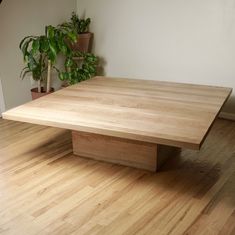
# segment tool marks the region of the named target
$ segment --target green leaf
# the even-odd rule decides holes
[[[49,59],[53,62],[51,63],[55,63],[57,55],[57,52],[56,43],[52,40],[49,41],[49,46],[50,52],[48,53]]]
[[[46,33],[47,31],[46,35],[50,38],[54,38],[55,34],[55,28],[52,26],[50,25],[46,27]]]
[[[26,40],[30,38],[34,39],[36,37],[34,36],[26,36],[26,37],[22,39],[19,45],[19,48],[22,49],[22,46]]]
[[[57,42],[59,49],[64,55],[67,55],[67,53],[69,49],[65,43],[63,39],[60,38]]]
[[[28,56],[28,66],[31,71],[35,70],[38,66],[38,65],[35,59],[32,54],[31,52]]]
[[[68,80],[69,77],[67,72],[60,72],[59,75],[59,79],[62,81]]]
[[[65,56],[67,54],[68,50],[67,46],[63,45],[62,44],[60,51],[61,49],[61,51]]]
[[[55,54],[51,51],[49,51],[48,54],[48,58],[52,63],[53,65],[55,63],[56,59],[56,54]]]
[[[23,80],[27,74],[32,72],[30,70],[26,70],[21,74],[22,75],[20,76]]]
[[[21,48],[24,57],[24,61],[26,61],[27,58],[25,58],[29,55],[28,48],[30,44],[33,40],[33,38],[28,39],[30,40],[25,41],[25,42],[22,46],[22,50]]]
[[[75,42],[73,43],[77,42],[77,35],[73,32],[68,32],[68,34],[67,34],[69,39],[73,42]]]
[[[39,38],[35,40],[34,40],[32,44],[32,54],[35,54],[39,51],[40,47],[40,39]]]
[[[90,22],[91,24],[91,19],[89,18],[87,18],[86,21],[86,26],[89,26]]]
[[[25,67],[21,70],[20,76],[21,78],[23,74],[27,69],[29,71],[27,66]]]
[[[60,72],[58,76],[61,81],[64,81],[65,80],[63,74],[63,72]]]
[[[49,44],[47,38],[45,36],[41,36],[40,39],[40,51],[46,53],[49,49]]]
[[[74,61],[70,58],[67,58],[65,62],[65,67],[72,67],[74,65]]]
[[[33,71],[32,70],[32,75],[34,80],[39,81],[37,80],[41,80],[41,71],[37,69]]]

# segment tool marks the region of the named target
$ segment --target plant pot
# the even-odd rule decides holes
[[[53,92],[54,92],[54,88],[52,88],[51,87],[50,92],[46,92],[42,86],[41,91],[43,92],[39,93],[38,90],[38,88],[32,88],[31,91],[32,100],[34,100],[41,97],[49,94]]]
[[[77,51],[86,52],[90,52],[91,50],[92,33],[82,33],[84,34],[79,34],[77,40],[77,42],[72,44],[72,50]]]

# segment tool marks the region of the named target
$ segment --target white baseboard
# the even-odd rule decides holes
[[[235,121],[235,113],[232,113],[222,112],[219,114],[219,118],[230,120]]]

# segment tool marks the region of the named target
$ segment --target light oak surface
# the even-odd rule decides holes
[[[122,166],[99,162],[72,155],[71,131],[4,120],[0,120],[0,234],[5,235],[89,235],[161,235],[166,234],[179,235],[183,234],[194,235],[235,235],[235,123],[230,121],[216,120],[200,152],[189,150],[183,150],[179,156],[168,160],[157,174]]]
[[[81,132],[73,131],[72,133],[73,153],[79,156],[86,157],[94,159],[123,165],[135,167],[152,171],[156,171],[157,163],[157,146],[154,144],[144,144],[141,142],[130,140],[124,140],[119,138]]]
[[[103,161],[124,165],[156,172],[166,160],[170,157],[176,157],[179,152],[180,152],[178,148],[169,146],[159,145],[137,141],[114,137],[105,136],[101,135],[82,132],[72,131],[73,153],[76,155],[93,159]]]
[[[159,144],[196,149],[199,149],[205,138],[215,118],[231,92],[231,88],[226,88],[207,86],[175,83],[143,80],[114,78],[100,77],[96,77],[92,79],[56,92],[8,111],[2,115],[4,118],[14,120],[63,128],[67,129],[130,139]]]

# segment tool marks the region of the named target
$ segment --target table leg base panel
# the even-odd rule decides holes
[[[173,154],[177,148],[168,146],[160,145],[138,141],[113,137],[90,133],[80,132],[76,131],[72,131],[73,150],[74,154],[79,156],[97,160],[102,161],[133,167],[147,170],[156,172],[160,167],[166,160],[169,156]]]

